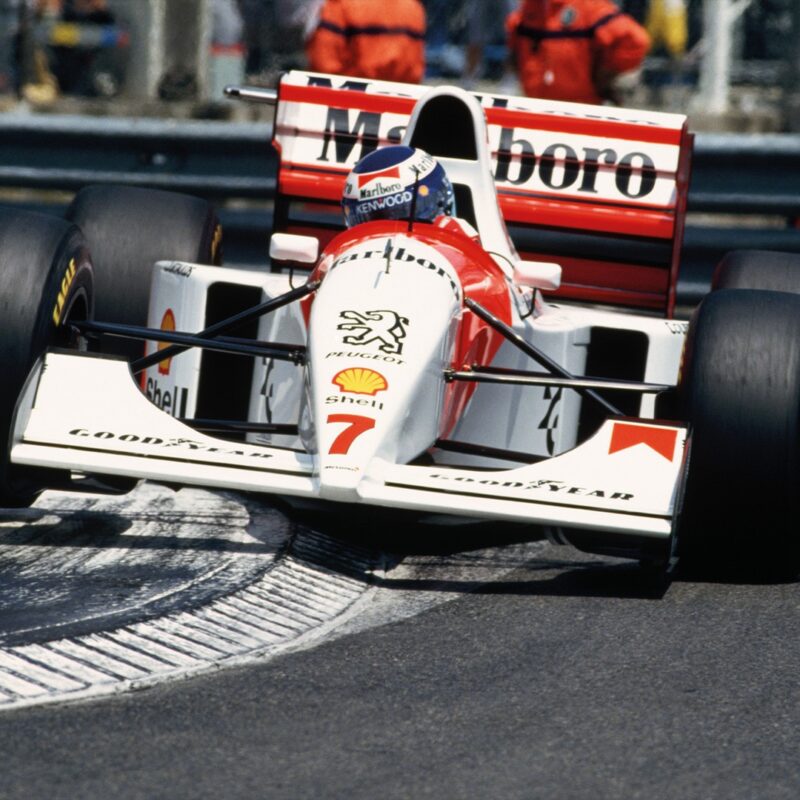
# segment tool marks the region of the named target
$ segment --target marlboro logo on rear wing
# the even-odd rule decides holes
[[[488,95],[478,96],[486,114],[492,171],[503,216],[520,255],[533,260],[558,261],[565,268],[560,296],[671,313],[683,232],[692,138],[681,115]],[[346,175],[359,159],[376,148],[401,141],[416,101],[425,93],[426,87],[292,71],[281,78],[273,141],[280,156],[274,230],[316,234],[324,243],[343,226],[339,204]],[[455,124],[442,119],[443,135],[453,137],[453,156],[458,158],[459,132]],[[469,219],[470,208],[458,212]]]

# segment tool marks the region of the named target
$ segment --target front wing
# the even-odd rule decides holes
[[[320,497],[320,483],[312,454],[288,449],[228,441],[201,434],[154,406],[136,387],[126,361],[76,353],[48,352],[34,369],[18,402],[10,458],[14,464],[107,475],[116,475],[219,488],[312,498]],[[686,428],[681,425],[611,418],[589,440],[562,455],[515,469],[486,471],[445,466],[415,466],[391,464],[374,458],[358,485],[357,502],[463,516],[588,529],[666,539],[671,535],[679,508],[685,471]]]

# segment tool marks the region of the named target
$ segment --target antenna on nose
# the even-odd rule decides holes
[[[410,234],[413,230],[413,223],[416,213],[417,201],[419,186],[420,170],[416,167],[412,165],[415,175],[415,180],[412,197],[408,228]]]

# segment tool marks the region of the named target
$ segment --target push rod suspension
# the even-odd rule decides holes
[[[320,281],[310,281],[302,286],[212,325],[196,334],[197,338],[206,339],[227,333],[236,328],[304,297],[315,291],[320,286]],[[166,359],[174,356],[188,349],[193,345],[184,346],[176,344],[132,362],[131,369],[134,374],[142,371]]]
[[[584,397],[597,403],[610,415],[621,416],[622,412],[592,389],[574,385],[576,378],[570,373],[550,358],[538,348],[529,343],[509,326],[471,298],[466,298],[465,303],[474,313],[519,349],[551,373],[567,381],[570,388],[573,388]]]
[[[439,449],[446,451],[510,461],[525,463],[535,463],[545,460],[545,457],[514,451],[496,448],[477,444],[448,440],[438,439],[433,446]]]
[[[197,430],[204,432],[257,433],[283,435],[298,435],[298,424],[262,423],[230,420],[187,418],[181,418],[179,421]]]
[[[305,355],[305,347],[298,345],[293,346],[280,343],[262,343],[255,340],[233,339],[225,337],[201,338],[200,335],[112,323],[96,323],[92,321],[78,321],[73,326],[83,334],[102,334],[125,338],[169,342],[179,346],[181,352],[192,347],[227,353],[284,360],[302,363]],[[157,363],[169,357],[165,355],[172,347],[163,349],[157,353],[159,357]]]
[[[570,379],[530,372],[491,367],[474,366],[468,370],[449,370],[445,372],[445,379],[449,381],[544,386],[606,390],[632,391],[645,394],[650,393],[656,394],[674,388],[664,384],[654,384],[618,379],[607,380],[590,378],[574,377]]]

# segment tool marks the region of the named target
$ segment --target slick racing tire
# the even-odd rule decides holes
[[[740,250],[727,253],[716,267],[712,280],[711,290],[724,289],[753,289],[786,292],[800,295],[800,253],[753,250]]]
[[[88,241],[95,270],[95,318],[100,321],[143,326],[147,324],[152,268],[157,261],[172,260],[219,266],[222,256],[222,230],[213,207],[204,200],[184,194],[134,187],[112,186],[87,186],[77,194],[66,212],[66,218],[80,227]],[[135,358],[143,353],[143,342],[105,336],[101,348],[103,352]]]
[[[800,571],[800,534],[798,530],[798,482],[800,478],[800,297],[786,293],[751,290],[725,289],[707,295],[695,312],[690,324],[679,392],[692,431],[687,487],[679,534],[679,554],[683,563],[707,570],[736,573],[749,579],[794,578]]]
[[[48,482],[41,471],[12,466],[9,461],[10,437],[16,403],[32,365],[48,346],[70,346],[69,321],[91,319],[93,306],[93,271],[85,239],[77,227],[57,217],[13,210],[0,210],[0,300],[3,310],[3,325],[0,340],[0,371],[3,377],[0,387],[0,507],[17,507],[29,505]]]

